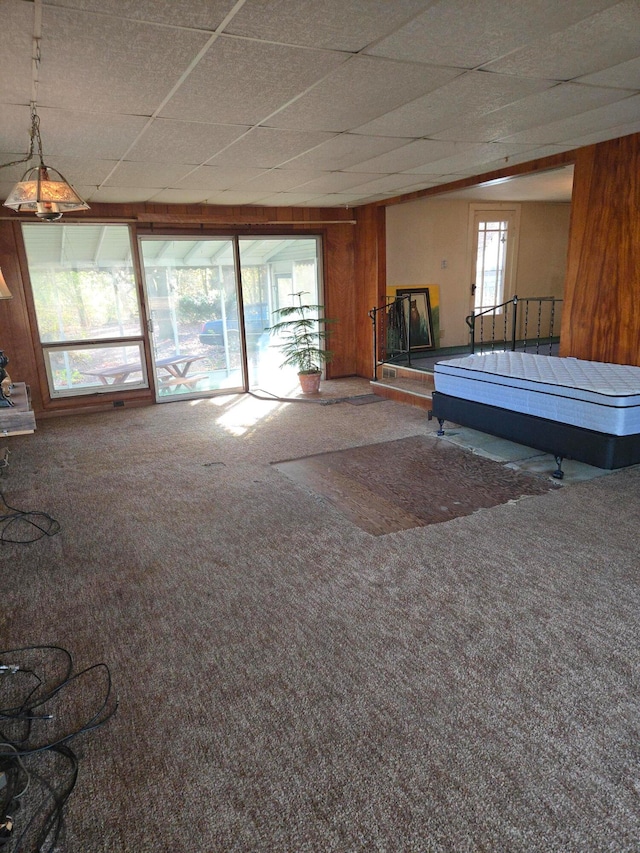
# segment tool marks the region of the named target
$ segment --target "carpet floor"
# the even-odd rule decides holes
[[[73,741],[79,757],[79,781],[67,805],[63,853],[405,853],[631,853],[640,849],[640,574],[639,570],[640,466],[493,505],[453,519],[376,536],[362,529],[324,495],[286,476],[277,466],[285,461],[420,437],[426,457],[440,452],[440,441],[423,411],[391,401],[365,406],[282,403],[244,396],[180,402],[40,421],[35,435],[7,439],[11,461],[0,482],[6,500],[14,507],[47,512],[60,523],[60,532],[27,545],[1,544],[2,599],[0,629],[3,649],[50,642],[71,650],[77,670],[103,660],[110,669],[120,708],[104,727]],[[57,730],[96,706],[96,690],[81,681],[63,717],[50,721]],[[369,391],[364,379],[328,384],[324,393],[341,399]],[[442,490],[437,504],[449,505]]]

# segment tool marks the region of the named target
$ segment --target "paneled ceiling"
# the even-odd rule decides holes
[[[454,181],[640,130],[640,2],[636,0],[392,0],[56,0],[0,0],[0,163],[17,160],[29,150],[30,102],[37,101],[46,163],[61,171],[90,202],[201,203],[235,205],[352,206]],[[4,198],[25,167],[0,168],[0,198]],[[39,35],[39,58],[33,59],[34,35]]]

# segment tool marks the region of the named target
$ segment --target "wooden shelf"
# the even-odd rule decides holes
[[[11,387],[11,401],[15,404],[11,406],[0,406],[0,436],[20,435],[33,433],[36,428],[35,416],[31,408],[30,390],[25,383],[14,383]]]

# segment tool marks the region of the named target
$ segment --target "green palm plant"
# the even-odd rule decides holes
[[[319,317],[323,310],[323,306],[303,303],[302,296],[306,292],[302,291],[293,295],[297,300],[297,304],[276,309],[272,314],[281,319],[267,330],[280,338],[278,346],[284,356],[282,366],[294,366],[301,375],[319,373],[322,365],[329,363],[334,355],[333,351],[323,346],[330,334],[327,325],[337,321]]]

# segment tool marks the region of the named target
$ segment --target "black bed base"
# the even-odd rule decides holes
[[[439,434],[443,435],[443,425],[446,420],[519,443],[553,455],[559,467],[553,475],[562,478],[561,463],[564,457],[605,469],[615,469],[640,463],[640,434],[624,436],[615,436],[493,406],[443,394],[439,392],[433,392],[432,414],[438,419],[440,426]]]

